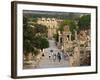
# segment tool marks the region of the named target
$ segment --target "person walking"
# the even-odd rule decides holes
[[[50,60],[52,55],[51,54],[50,52],[49,54],[49,60]]]
[[[56,54],[54,52],[53,56],[53,60],[55,63],[56,58]]]
[[[50,60],[51,56],[49,53],[49,58]]]
[[[58,52],[57,56],[60,63],[61,59],[61,54]]]

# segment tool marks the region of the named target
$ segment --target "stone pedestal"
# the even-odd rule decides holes
[[[69,64],[70,66],[74,66],[73,63],[74,63],[74,59],[73,56],[70,56],[69,59]]]
[[[25,57],[27,61],[31,61],[33,57],[32,53],[27,53],[27,55]]]
[[[75,66],[80,66],[80,52],[78,47],[75,47],[74,50],[74,56],[73,54],[75,61]]]

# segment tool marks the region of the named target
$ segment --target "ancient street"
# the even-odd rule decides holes
[[[68,61],[66,60],[64,60],[63,53],[59,50],[55,44],[55,41],[53,40],[49,40],[50,47],[45,49],[44,50],[44,57],[42,57],[41,61],[40,61],[38,66],[36,67],[39,68],[48,68],[61,67],[67,67],[68,65]],[[57,58],[57,57],[56,55],[56,59],[57,60],[53,61],[52,51],[51,53],[50,50],[53,50],[53,53],[57,54],[59,51],[61,54],[61,61],[59,62]],[[49,60],[49,54],[51,56]]]

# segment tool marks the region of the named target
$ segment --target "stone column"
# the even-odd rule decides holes
[[[80,66],[80,52],[78,47],[75,47],[74,50],[74,56],[75,62],[75,66]]]
[[[59,35],[59,44],[61,41],[61,35]]]
[[[75,40],[77,40],[77,31],[75,31]]]
[[[71,32],[69,35],[69,41],[71,41]]]
[[[58,33],[59,37],[59,41],[58,41],[60,45],[61,40],[60,42],[61,36],[61,34],[59,30]]]
[[[73,56],[70,56],[69,59],[69,66],[71,66],[72,68],[73,64]]]

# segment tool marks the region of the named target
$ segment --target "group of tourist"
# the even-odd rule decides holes
[[[65,60],[69,57],[67,55],[61,52],[56,52],[58,53],[53,52],[53,50],[51,50],[49,54],[49,60],[53,60],[55,62],[57,59],[59,62],[63,59]]]
[[[50,50],[50,52],[48,56],[49,60],[52,60],[54,63],[56,61],[61,62],[61,60],[68,60],[68,56],[67,53],[59,52],[55,52],[52,50]],[[42,56],[44,57],[45,56],[43,52]]]
[[[61,58],[61,53],[60,52],[56,53],[53,52],[49,54],[49,59],[51,59],[55,62],[57,59],[60,63],[62,56]]]

